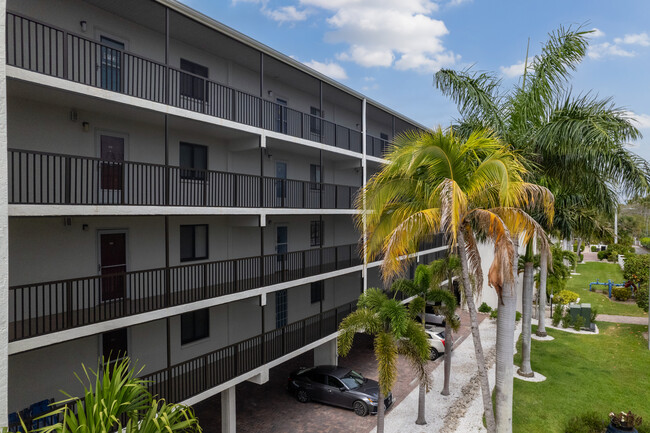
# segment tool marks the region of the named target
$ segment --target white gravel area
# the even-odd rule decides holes
[[[531,336],[532,339],[540,341],[551,341],[555,338],[549,335],[548,335],[544,337],[537,336],[537,335],[533,333]]]
[[[537,372],[533,372],[534,375],[531,377],[525,377],[518,374],[517,375],[517,370],[518,370],[520,366],[514,365],[514,378],[529,382],[542,382],[546,380],[546,376],[543,375]]]
[[[433,385],[431,390],[426,396],[426,419],[428,424],[421,426],[416,425],[418,398],[418,388],[414,389],[409,395],[386,415],[385,424],[385,432],[398,432],[421,433],[428,432],[457,433],[481,432],[485,430],[482,424],[483,410],[472,336],[470,335],[459,345],[453,350],[450,389],[450,396],[442,396],[440,392],[442,388],[444,371],[443,363],[440,363],[432,373]],[[479,326],[479,330],[485,357],[489,370],[488,375],[491,389],[494,388],[495,375],[494,371],[496,336],[496,320],[485,319]],[[521,325],[516,326],[515,342],[521,333]]]

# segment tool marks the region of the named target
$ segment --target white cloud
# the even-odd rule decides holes
[[[472,2],[474,0],[452,0],[449,2],[449,6],[457,6],[466,3]]]
[[[444,47],[442,38],[449,33],[443,21],[435,19],[430,15],[438,10],[438,5],[430,0],[401,0],[399,4],[392,0],[299,0],[301,5],[306,7],[323,9],[331,14],[326,20],[333,30],[325,34],[328,42],[347,45],[346,49],[337,54],[337,59],[344,61],[351,61],[365,67],[394,67],[398,69],[410,69],[428,73],[432,73],[441,67],[454,65],[459,57]]]
[[[635,34],[627,34],[621,38],[615,38],[614,41],[617,44],[639,45],[642,46],[650,46],[650,38],[647,33],[643,33]]]
[[[332,62],[323,63],[315,60],[311,60],[311,61],[303,63],[313,69],[321,73],[334,79],[340,80],[344,80],[348,78],[346,73],[343,67],[336,63]]]
[[[646,114],[639,113],[635,113],[630,111],[631,112],[627,112],[628,116],[636,123],[636,127],[640,129],[650,129],[650,115]]]
[[[513,78],[522,76],[524,72],[525,68],[525,62],[520,61],[515,64],[508,66],[500,66],[500,70],[503,75],[507,78]]]
[[[274,10],[264,10],[264,13],[272,19],[281,23],[288,22],[304,21],[308,17],[308,12],[305,10],[298,10],[293,6],[284,6]]]
[[[592,38],[600,38],[605,36],[605,34],[604,32],[597,28],[593,28],[589,36]]]
[[[637,56],[635,52],[624,49],[617,45],[606,42],[594,45],[589,47],[587,55],[593,59],[598,59],[611,56],[618,57],[632,57]]]
[[[600,59],[608,57],[635,57],[637,52],[630,50],[628,46],[646,47],[650,45],[650,38],[646,32],[633,34],[627,34],[622,37],[615,37],[612,42],[604,42],[590,46],[587,53],[588,56],[593,59]],[[598,29],[594,29],[595,33],[591,33],[593,38],[604,36],[604,33]]]

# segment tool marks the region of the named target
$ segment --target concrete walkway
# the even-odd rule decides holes
[[[417,417],[418,397],[418,389],[413,390],[403,401],[387,414],[385,421],[385,431],[390,432],[422,433],[426,432],[461,433],[480,432],[485,430],[482,425],[483,409],[474,351],[473,340],[470,335],[454,349],[452,359],[452,366],[449,396],[442,396],[440,392],[442,388],[444,375],[444,368],[441,362],[432,373],[433,385],[431,390],[426,396],[426,415],[427,425],[419,426],[414,423]],[[488,375],[491,388],[493,389],[495,376],[494,366],[496,355],[496,321],[487,319],[480,324],[479,329],[484,353],[489,370]],[[516,327],[515,340],[517,340],[521,331],[521,324]]]
[[[605,314],[598,314],[595,321],[602,321],[607,322],[627,324],[648,325],[648,318],[643,316],[639,317],[633,316],[609,315]]]

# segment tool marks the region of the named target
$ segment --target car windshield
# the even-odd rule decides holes
[[[350,370],[345,376],[340,379],[349,389],[355,389],[361,386],[365,382],[365,378],[361,374],[354,371]]]

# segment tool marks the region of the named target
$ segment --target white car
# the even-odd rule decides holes
[[[445,332],[444,328],[428,326],[425,327],[425,332],[427,335],[429,345],[431,349],[431,360],[435,360],[445,352],[445,345],[447,344],[447,340],[445,337]],[[453,345],[453,340],[450,340],[449,343]]]

